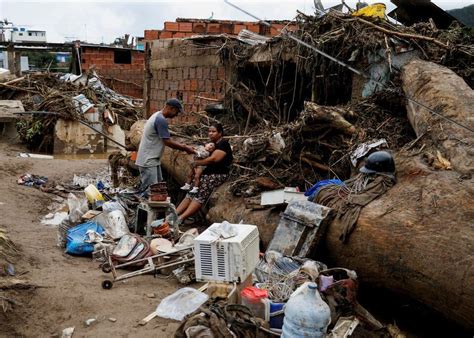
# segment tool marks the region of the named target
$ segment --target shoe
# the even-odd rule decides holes
[[[183,190],[188,191],[191,189],[191,185],[187,183],[184,184],[186,185],[184,185],[179,189]]]
[[[193,187],[193,189],[188,192],[191,194],[195,194],[199,192],[199,191],[198,187]]]

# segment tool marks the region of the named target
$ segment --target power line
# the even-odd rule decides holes
[[[312,50],[321,55],[342,66],[347,68],[356,74],[374,82],[383,88],[388,86],[387,85],[373,78],[369,75],[355,68],[332,56],[300,39],[289,32],[278,29],[281,32],[296,42]],[[434,110],[422,103],[415,100],[402,92],[400,93],[409,101],[416,104],[425,109],[434,115],[441,117],[441,118],[467,130],[474,133],[474,129],[473,129],[458,122],[449,117],[444,116],[438,112]],[[224,2],[242,12],[257,20],[261,23],[269,27],[273,26],[272,24],[237,6],[226,0]]]

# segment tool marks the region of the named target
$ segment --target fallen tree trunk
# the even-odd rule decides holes
[[[381,287],[404,294],[425,304],[466,328],[474,328],[474,211],[472,204],[474,197],[474,184],[471,176],[472,144],[454,140],[471,140],[471,135],[466,129],[455,127],[444,122],[439,128],[440,120],[427,117],[424,113],[409,104],[408,109],[415,130],[424,120],[427,125],[418,143],[425,152],[440,150],[453,162],[454,170],[436,170],[424,161],[424,156],[419,151],[414,155],[405,150],[396,155],[398,183],[385,194],[371,203],[362,210],[356,227],[346,245],[339,240],[341,229],[330,226],[324,242],[332,259],[336,264],[356,270],[362,282],[367,285]],[[242,221],[258,225],[263,242],[268,243],[278,221],[278,211],[270,210],[251,211],[246,209],[242,198],[232,197],[224,185],[212,196],[208,216],[211,221],[221,221],[225,219],[234,222]],[[437,102],[446,102],[450,96],[450,104],[438,105],[440,113],[471,124],[473,116],[474,102],[462,79],[442,69],[444,74],[440,81],[452,81],[451,85],[443,85],[436,92]],[[411,97],[430,107],[430,97],[426,95],[426,88],[436,89],[436,78],[433,74],[438,68],[429,63],[417,61],[404,67],[404,90],[411,92]],[[170,151],[163,161],[164,167],[177,178],[184,179],[182,167],[190,160],[184,155],[174,157]],[[436,129],[449,130],[450,139],[445,139],[445,134]],[[464,147],[460,151],[456,146]],[[413,79],[412,73],[417,74]]]
[[[472,177],[473,149],[473,133],[431,113],[420,105],[414,104],[414,100],[435,110],[442,115],[467,125],[471,128],[474,115],[474,93],[461,78],[448,69],[432,63],[417,60],[406,65],[402,71],[403,88],[410,98],[407,108],[410,121],[418,136],[420,149],[415,156],[403,151],[396,156],[398,183],[385,194],[365,207],[362,211],[355,230],[346,244],[341,243],[338,238],[342,230],[330,225],[326,238],[328,251],[333,260],[358,271],[362,281],[372,285],[379,286],[407,295],[427,305],[467,328],[474,328],[474,210],[472,203],[474,196],[474,186]],[[426,154],[433,154],[439,151],[452,162],[454,170],[437,170],[424,161]]]

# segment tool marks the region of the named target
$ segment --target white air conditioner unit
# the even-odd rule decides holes
[[[259,235],[257,227],[253,225],[239,224],[233,224],[234,228],[237,232],[237,235],[226,239],[218,238],[213,230],[220,226],[220,223],[214,223],[209,228],[194,239],[195,268],[196,272],[196,280],[201,281],[236,282],[242,282],[253,272],[259,261]]]

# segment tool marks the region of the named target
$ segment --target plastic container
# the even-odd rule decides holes
[[[382,3],[376,3],[363,8],[362,8],[358,10],[351,15],[356,16],[362,16],[375,18],[384,19],[385,17],[386,5]]]
[[[265,320],[266,308],[266,301],[268,297],[268,291],[266,290],[260,289],[256,287],[245,287],[241,292],[241,301],[242,305],[247,306],[252,312],[255,316]]]
[[[97,202],[95,201],[104,201],[104,198],[97,188],[94,185],[90,184],[84,190],[84,192],[90,204]]]
[[[275,329],[281,331],[283,323],[284,314],[283,309],[286,303],[280,302],[275,302],[269,299],[264,299],[263,301],[265,304],[265,318],[264,316],[265,321],[269,323],[271,329]],[[260,289],[265,289],[265,283],[256,283],[255,286]]]
[[[331,320],[331,314],[329,306],[322,300],[317,289],[317,284],[306,282],[293,293],[287,303],[284,312],[284,322],[281,337],[291,338],[310,337],[325,337],[329,325]]]
[[[285,303],[277,303],[272,301],[268,299],[267,298],[264,302],[266,306],[265,307],[265,318],[264,318],[269,324],[271,329],[281,330],[283,325],[284,318],[284,314],[283,310],[285,305]]]

